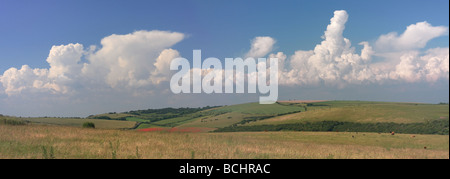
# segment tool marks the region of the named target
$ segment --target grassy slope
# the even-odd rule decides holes
[[[274,115],[292,112],[302,110],[304,109],[296,106],[285,106],[278,104],[268,104],[250,103],[246,103],[244,104],[243,104],[227,106],[220,108],[219,108],[214,111],[223,112],[228,112],[239,113],[248,114],[267,115]]]
[[[131,117],[135,116],[135,115],[123,113],[106,113],[102,114],[99,114],[90,116],[90,118],[92,118],[104,116],[108,117],[112,119],[114,119],[126,117]]]
[[[229,126],[243,120],[247,117],[256,116],[261,116],[276,115],[293,112],[304,110],[304,108],[296,106],[285,106],[278,104],[262,105],[258,103],[248,103],[236,105],[226,106],[211,110],[210,115],[197,118],[187,123],[180,125],[180,127],[200,127],[217,128]]]
[[[449,105],[416,104],[412,103],[397,103],[375,102],[353,101],[328,101],[313,103],[312,107],[302,103],[286,103],[267,105],[261,105],[257,103],[250,103],[220,107],[187,114],[183,116],[162,120],[150,123],[143,124],[138,128],[155,127],[196,127],[219,128],[226,127],[238,123],[251,117],[264,116],[275,116],[275,117],[245,124],[243,125],[266,125],[287,124],[303,122],[328,121],[342,121],[368,123],[385,122],[406,123],[425,122],[430,120],[445,119],[449,119]],[[41,118],[24,118],[20,120],[27,120],[35,123],[76,126],[80,126],[85,122],[94,122],[97,128],[128,128],[133,127],[136,122],[149,122],[146,120],[140,119],[137,115],[118,113],[116,114],[103,114],[95,116],[107,116],[113,118],[127,117],[127,121],[104,120],[94,119]],[[280,114],[290,113],[299,111],[303,112],[278,116]],[[306,105],[307,111],[304,111]]]
[[[372,123],[383,122],[406,123],[426,122],[427,121],[441,119],[449,119],[449,105],[420,104],[406,103],[396,103],[374,102],[344,101],[330,101],[328,102],[313,103],[316,105],[325,105],[323,106],[308,106],[306,112],[296,113],[255,122],[250,123],[245,125],[281,124],[286,124],[302,122],[329,121],[340,121],[353,122]]]
[[[177,127],[187,123],[189,123],[198,119],[208,117],[219,115],[221,113],[215,112],[211,112],[216,108],[211,108],[213,109],[207,109],[196,112],[183,115],[178,117],[170,118],[154,122],[149,122],[148,120],[140,119],[139,116],[126,118],[128,119],[126,120],[132,121],[145,122],[138,127],[138,129],[148,128],[155,127],[167,127],[171,128],[172,127]]]

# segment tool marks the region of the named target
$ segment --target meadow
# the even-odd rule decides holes
[[[75,158],[138,159],[144,158],[159,159],[188,159],[192,158],[221,159],[270,159],[285,158],[308,159],[313,158],[318,159],[387,158],[404,158],[409,159],[424,158],[428,159],[435,158],[449,159],[449,135],[416,135],[402,134],[392,135],[384,133],[316,132],[247,132],[225,133],[180,133],[158,132],[141,132],[134,130],[88,129],[78,127],[37,125],[0,125],[0,158],[29,158],[33,159],[50,158],[62,159]]]

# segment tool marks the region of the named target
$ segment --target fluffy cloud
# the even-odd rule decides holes
[[[403,33],[399,35],[395,32],[393,32],[380,36],[376,42],[375,45],[378,51],[395,51],[414,50],[426,47],[427,42],[434,38],[447,34],[448,34],[448,27],[440,26],[433,26],[426,21],[424,22],[419,22],[415,24],[409,25]]]
[[[421,62],[422,61],[427,63],[423,66],[425,73],[424,77],[425,77],[427,81],[431,82],[435,82],[440,78],[444,78],[449,79],[449,48],[435,48],[427,51],[425,56],[420,57]]]
[[[439,48],[429,49],[424,52],[421,49],[425,48],[427,43],[434,38],[449,34],[448,33],[448,27],[440,26],[433,26],[426,22],[419,22],[415,24],[409,25],[403,33],[399,35],[395,32],[381,35],[375,43],[375,47],[376,55],[385,59],[384,64],[380,64],[378,71],[381,73],[386,74],[383,78],[396,81],[404,81],[410,83],[425,81],[430,83],[434,83],[440,79],[449,79],[449,48]]]
[[[442,78],[448,78],[448,48],[430,49],[424,54],[416,50],[406,51],[402,49],[410,49],[421,48],[431,39],[444,34],[447,28],[443,27],[434,27],[426,23],[419,23],[408,26],[407,30],[396,40],[399,41],[420,42],[424,44],[418,44],[414,47],[401,46],[402,43],[397,43],[398,48],[403,50],[392,51],[388,53],[372,47],[368,42],[364,41],[357,44],[362,46],[360,53],[357,53],[350,40],[343,36],[345,25],[348,19],[348,15],[345,10],[335,11],[323,36],[323,41],[312,50],[307,51],[299,50],[289,57],[282,52],[269,54],[273,49],[276,40],[271,37],[255,37],[252,41],[250,50],[246,53],[245,57],[259,57],[278,58],[279,62],[279,84],[284,85],[318,85],[322,84],[340,87],[350,84],[377,83],[385,83],[386,81],[413,82],[423,81],[434,82]],[[161,74],[161,78],[168,74],[167,68],[168,63],[155,62],[157,69],[153,74],[157,71]],[[179,56],[179,54],[168,50],[161,54],[161,58],[168,55],[172,59]],[[419,29],[426,29],[429,33],[434,35],[415,36],[410,34],[417,34],[422,31]],[[189,71],[192,75],[193,70],[200,70],[203,77],[214,72],[205,70],[194,69]],[[219,70],[214,70],[217,76],[224,75],[225,71]],[[374,56],[383,58],[385,60],[372,61]],[[244,81],[239,78],[233,80],[225,77],[229,81]],[[248,72],[249,78],[253,78],[252,73]],[[384,39],[387,35],[382,35],[379,39]],[[238,77],[245,75],[238,72]],[[382,41],[378,40],[377,44]]]
[[[111,35],[101,40],[102,48],[88,57],[89,63],[85,64],[81,72],[86,76],[94,78],[96,77],[96,83],[106,82],[111,88],[136,88],[148,86],[154,82],[152,79],[152,74],[156,69],[155,62],[159,59],[157,65],[162,63],[162,60],[172,60],[163,57],[158,58],[165,49],[169,48],[180,41],[184,38],[184,34],[175,32],[157,31],[138,31],[131,34],[121,35]],[[173,49],[171,53],[175,53]]]
[[[391,72],[390,74],[390,78],[395,80],[400,79],[406,80],[408,82],[413,82],[419,80],[422,72],[420,69],[420,65],[417,61],[418,52],[411,52],[405,54],[400,57],[400,63],[395,67],[395,71]]]
[[[360,45],[364,45],[360,55],[355,53],[355,48],[351,46],[351,43],[349,39],[343,37],[343,33],[345,28],[345,24],[348,19],[348,13],[342,10],[334,12],[334,16],[331,20],[323,36],[322,35],[323,41],[314,48],[314,50],[306,51],[300,50],[295,52],[286,63],[289,63],[288,68],[281,73],[280,82],[281,84],[290,85],[297,85],[318,84],[322,83],[336,85],[341,85],[347,83],[358,83],[369,79],[373,76],[372,72],[368,66],[370,64],[371,58],[374,52],[368,42],[361,42]]]
[[[31,69],[28,65],[24,65],[19,69],[15,68],[11,68],[5,71],[3,75],[0,77],[0,81],[3,85],[5,93],[9,95],[22,93],[20,92],[34,89],[41,89],[46,88],[50,90],[52,89],[58,91],[62,90],[57,86],[46,83],[44,82],[48,81],[46,78],[48,74],[48,70],[42,69],[43,70],[37,69]]]
[[[342,87],[346,84],[354,84],[383,82],[387,80],[413,82],[424,80],[430,82],[434,82],[442,78],[448,79],[448,48],[442,48],[430,49],[424,53],[418,50],[424,48],[429,40],[447,34],[449,28],[441,26],[433,26],[426,22],[421,22],[408,26],[400,36],[395,32],[381,35],[375,43],[375,49],[367,42],[360,42],[362,49],[360,53],[356,53],[351,41],[343,36],[348,16],[347,12],[343,10],[335,11],[322,37],[323,41],[312,50],[299,50],[289,57],[282,52],[270,54],[276,41],[274,38],[266,36],[256,37],[252,40],[250,49],[244,56],[256,58],[262,57],[279,58],[279,83],[283,85],[316,85],[323,84]],[[114,34],[102,39],[100,47],[93,46],[86,48],[80,44],[73,44],[53,46],[47,59],[50,69],[33,69],[24,64],[21,69],[11,68],[7,70],[0,77],[0,81],[3,87],[2,92],[8,95],[13,95],[28,91],[49,92],[55,94],[70,94],[81,88],[96,90],[100,89],[135,90],[149,89],[163,82],[168,81],[172,73],[169,69],[170,61],[180,55],[178,51],[170,48],[175,44],[184,39],[184,34],[175,32],[161,31],[137,31],[129,34],[121,35]],[[374,56],[384,60],[372,61]]]
[[[299,50],[287,59],[278,53],[282,60],[280,66],[286,67],[279,72],[280,80],[280,84],[287,85],[317,85],[322,84],[340,87],[344,87],[347,84],[376,83],[383,83],[387,81],[414,82],[422,81],[435,82],[439,79],[444,78],[449,79],[448,54],[448,48],[442,48],[430,49],[423,54],[418,50],[424,47],[429,40],[444,35],[448,32],[448,28],[440,26],[435,27],[425,22],[421,22],[408,26],[406,31],[400,36],[393,32],[385,35],[381,35],[376,44],[376,48],[374,48],[367,42],[361,42],[358,44],[363,46],[360,54],[355,53],[355,49],[351,44],[350,40],[342,36],[349,16],[345,10],[335,11],[323,36],[323,41],[312,50],[307,51]],[[376,62],[372,61],[374,56],[383,59]],[[269,56],[276,56],[274,53]]]
[[[433,83],[442,78],[449,79],[449,48],[435,48],[427,51],[425,55],[420,56],[418,51],[413,51],[403,54],[400,58],[401,61],[389,75],[390,78],[396,80],[404,80],[408,82],[413,82],[425,80],[425,81]]]
[[[270,54],[276,41],[274,38],[266,36],[262,37],[256,37],[252,40],[250,49],[244,56],[256,58],[262,57],[279,58],[279,83],[283,85],[315,85],[324,84],[341,87],[347,84],[355,84],[383,82],[387,80],[412,82],[421,81],[435,82],[442,78],[449,79],[448,56],[448,48],[442,48],[430,49],[425,52],[420,52],[419,48],[424,48],[429,40],[448,33],[448,28],[441,26],[433,26],[426,22],[421,22],[408,26],[400,36],[395,32],[381,35],[375,43],[375,49],[367,42],[359,42],[363,49],[357,54],[349,39],[345,38],[343,34],[348,17],[347,12],[343,10],[335,11],[322,37],[323,41],[312,50],[299,50],[289,57],[282,52]],[[21,69],[11,68],[7,70],[0,77],[0,81],[3,87],[2,92],[8,95],[20,94],[25,91],[49,92],[55,94],[70,94],[81,88],[97,90],[102,88],[122,90],[137,90],[148,89],[168,80],[173,72],[169,70],[170,60],[180,56],[179,51],[169,48],[184,39],[184,34],[175,32],[161,31],[138,31],[123,35],[112,35],[101,39],[101,47],[92,46],[87,48],[80,44],[73,44],[53,46],[47,59],[50,69],[33,69],[24,64]],[[374,56],[385,60],[375,62],[371,61]]]
[[[69,44],[67,45],[53,46],[50,51],[49,55],[46,61],[49,63],[50,67],[48,77],[54,79],[58,79],[64,81],[69,79],[73,75],[80,72],[82,65],[78,63],[80,62],[84,52],[83,45],[79,44]]]
[[[169,81],[170,74],[173,72],[170,69],[171,60],[181,56],[177,50],[169,49],[164,49],[160,54],[153,65],[155,66],[155,70],[150,74],[152,74],[152,78],[150,78],[154,84],[158,84],[163,81]]]
[[[97,51],[95,45],[86,50],[81,44],[73,44],[54,46],[51,49],[47,61],[50,65],[50,69],[32,69],[28,65],[24,65],[21,69],[11,68],[5,71],[0,78],[5,93],[9,95],[19,94],[27,90],[32,91],[49,92],[59,94],[65,94],[72,93],[81,88],[89,89],[110,88],[121,90],[122,89],[135,89],[158,84],[163,81],[168,81],[169,67],[170,61],[175,57],[179,56],[178,51],[169,48],[184,38],[184,34],[175,32],[159,31],[136,31],[136,32],[124,35],[113,35],[103,38],[101,42],[101,47]],[[86,62],[82,62],[83,57]]]
[[[266,37],[257,37],[253,39],[251,44],[251,48],[248,53],[244,56],[247,58],[248,57],[258,58],[266,56],[267,54],[271,52],[276,41],[273,38],[265,36]]]
[[[53,93],[57,93],[66,94],[71,92],[70,85],[75,83],[82,66],[79,63],[84,52],[82,44],[67,44],[69,45],[53,46],[46,61],[50,64],[50,69],[32,69],[27,65],[23,65],[21,69],[11,68],[5,71],[3,75],[0,77],[0,81],[5,89],[5,93],[9,95],[18,94],[22,93],[23,91],[38,92],[43,92],[47,91]]]

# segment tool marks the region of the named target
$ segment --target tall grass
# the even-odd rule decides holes
[[[119,146],[120,144],[118,140],[114,146],[113,142],[109,141],[109,145],[111,150],[111,158],[113,159],[117,159],[117,151],[119,150]]]
[[[43,159],[55,159],[54,150],[54,149],[51,145],[50,147],[42,146],[42,149]]]
[[[336,132],[253,132],[225,133],[167,133],[128,131],[100,129],[93,130],[76,127],[26,125],[14,126],[0,125],[0,158],[56,158],[60,159],[69,158],[100,158],[131,159],[140,158],[187,159],[191,158],[202,159],[218,158],[227,159],[280,158],[391,158],[449,158],[449,135],[415,135],[415,138],[405,134],[397,134],[393,136],[389,134]]]

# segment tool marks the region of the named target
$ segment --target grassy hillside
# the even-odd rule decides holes
[[[287,113],[295,112],[303,110],[303,108],[295,105],[280,105],[279,103],[271,104],[248,103],[247,103],[243,104],[240,104],[236,105],[226,106],[216,109],[213,111],[222,112],[238,113],[247,114],[268,115],[275,115]]]
[[[0,125],[0,158],[128,158],[132,159],[139,158],[218,158],[222,159],[233,158],[257,159],[262,158],[440,158],[449,159],[449,140],[448,135],[418,135],[414,136],[403,134],[393,136],[388,134],[366,133],[331,132],[248,132],[226,133],[180,133],[142,132],[131,130],[86,129],[77,127],[36,125],[26,125],[18,126]]]
[[[182,124],[181,127],[200,127],[217,128],[226,127],[234,124],[241,123],[245,123],[248,121],[254,121],[263,120],[277,116],[282,115],[304,111],[303,107],[295,105],[282,105],[277,103],[268,105],[264,105],[257,103],[248,103],[236,105],[226,106],[210,110],[208,115],[203,116],[195,119],[188,123]]]
[[[109,113],[89,116],[88,119],[64,118],[24,118],[19,120],[42,124],[80,126],[85,122],[94,122],[97,128],[132,128],[138,123],[137,129],[157,127],[168,128],[190,128],[195,127],[212,129],[221,129],[218,131],[273,131],[286,130],[309,131],[323,131],[338,130],[366,132],[384,132],[394,131],[406,133],[441,134],[448,134],[449,104],[443,104],[438,105],[432,104],[353,101],[311,101],[307,102],[297,101],[284,101],[269,105],[262,105],[258,103],[250,103],[218,107],[190,108],[170,108],[139,110],[120,113],[113,112]]]
[[[440,134],[449,134],[449,108],[448,104],[441,104],[437,105],[431,104],[407,103],[371,102],[357,101],[324,101],[326,102],[304,103],[300,103],[290,102],[280,103],[280,105],[297,106],[305,108],[303,112],[285,115],[244,123],[239,123],[219,129],[218,131],[228,132],[243,131],[278,131],[282,130],[297,131],[342,131],[365,132],[387,132],[394,131],[403,133]]]
[[[249,103],[219,107],[191,108],[183,108],[175,109],[171,108],[140,110],[123,113],[112,113],[90,116],[93,118],[134,121],[140,124],[138,129],[157,127],[169,128],[178,127],[219,128],[219,131],[262,131],[267,130],[271,131],[286,130],[307,130],[305,131],[337,130],[379,132],[394,131],[410,133],[448,134],[449,107],[448,104],[395,103],[389,102],[345,101],[284,101],[269,105],[261,105],[257,103]],[[328,121],[332,127],[328,126],[328,129],[322,126],[324,121]]]
[[[376,102],[344,101],[329,101],[325,102],[313,103],[308,106],[306,112],[292,114],[246,124],[249,125],[280,124],[286,124],[304,122],[331,121],[349,122],[368,123],[380,123],[384,122],[403,123],[411,123],[424,122],[442,119],[449,119],[449,105],[424,104],[410,103],[398,103]]]
[[[209,115],[214,115],[209,112],[212,109],[217,108],[217,106],[208,106],[201,108],[166,108],[156,109],[138,110],[121,113],[112,112],[103,114],[92,115],[87,118],[92,119],[101,119],[112,120],[131,121],[139,123],[138,129],[149,127],[174,127],[191,121],[197,118]]]

